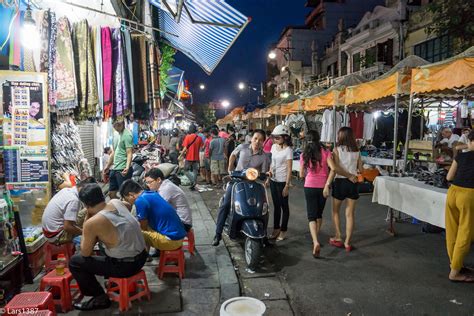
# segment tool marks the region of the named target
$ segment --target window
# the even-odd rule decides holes
[[[374,65],[376,61],[376,46],[369,48],[365,51],[365,66],[366,68],[370,67]]]
[[[453,52],[453,45],[451,36],[447,34],[424,42],[414,46],[414,54],[430,62],[435,62],[443,60],[452,56]]]
[[[353,68],[352,66],[353,70],[351,71],[356,72],[360,70],[360,53],[357,53],[352,56],[353,60]]]
[[[392,66],[393,64],[393,39],[390,39],[385,42],[377,44],[377,60],[378,62],[382,62],[386,65]]]

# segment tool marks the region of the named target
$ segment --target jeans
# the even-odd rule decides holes
[[[217,236],[222,234],[226,219],[230,212],[231,206],[231,196],[233,184],[232,180],[227,186],[226,191],[223,198],[223,202],[218,211],[218,216],[216,224],[216,232]]]
[[[170,151],[169,156],[170,163],[174,164],[178,164],[178,153],[176,152],[171,152]]]
[[[188,178],[190,180],[191,184],[192,187],[196,185],[198,173],[199,171],[199,161],[190,161],[186,160],[185,163],[185,174]]]
[[[277,182],[270,180],[270,188],[273,202],[274,206],[274,229],[280,229],[280,219],[281,221],[281,231],[287,231],[287,229],[289,218],[289,202],[288,197],[283,197],[282,193],[285,186],[287,182]],[[283,218],[281,218],[282,212],[283,214]]]
[[[144,265],[148,256],[148,254],[145,249],[142,253],[133,258],[119,259],[113,258],[106,256],[93,256],[85,257],[79,254],[74,255],[70,260],[69,267],[71,273],[76,280],[83,295],[96,297],[105,294],[104,290],[95,277],[97,275],[107,277],[105,278],[111,277],[126,278],[134,275],[140,271]]]

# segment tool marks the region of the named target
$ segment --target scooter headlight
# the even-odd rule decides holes
[[[258,178],[259,174],[258,170],[254,168],[248,168],[245,173],[246,179],[250,181],[254,181]]]
[[[237,214],[242,215],[242,212],[240,204],[238,201],[235,201],[234,204],[234,209]]]
[[[262,210],[262,215],[266,215],[268,212],[269,208],[268,203],[264,202],[266,203],[263,203]]]

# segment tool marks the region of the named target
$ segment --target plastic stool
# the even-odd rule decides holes
[[[78,287],[70,284],[73,280],[73,276],[66,267],[64,270],[64,275],[57,275],[55,270],[50,272],[41,279],[40,286],[40,291],[45,291],[47,287],[55,287],[59,289],[60,299],[53,299],[54,303],[61,306],[62,312],[66,312],[72,309],[72,297],[79,293]],[[72,296],[71,294],[71,288],[77,289]]]
[[[193,229],[190,229],[183,241],[183,250],[187,250],[192,255],[194,255],[195,249],[195,238]]]
[[[167,250],[161,251],[159,264],[158,269],[158,277],[162,280],[164,273],[178,273],[180,279],[184,278],[185,262],[184,257],[184,253],[182,248],[177,249],[169,251]],[[173,264],[166,264],[171,263]],[[177,261],[177,266],[176,264]]]
[[[141,299],[142,296],[146,296],[149,301],[151,298],[151,294],[149,289],[147,280],[145,272],[141,269],[137,274],[128,278],[109,278],[107,288],[107,292],[110,299],[119,303],[119,307],[120,311],[124,311],[128,310],[131,306],[131,302],[137,299]],[[131,292],[135,292],[137,293],[131,296],[130,295]]]
[[[53,316],[57,316],[56,315],[55,307],[52,294],[48,292],[24,292],[16,295],[5,307],[5,315],[18,315],[20,310],[23,312],[24,310],[28,311],[43,310],[49,310]]]
[[[59,246],[51,243],[48,243],[47,241],[45,249],[46,251],[45,262],[45,266],[47,271],[50,271],[54,269],[56,265],[57,257],[58,254],[64,254],[64,255],[66,259],[66,265],[68,265],[69,260],[72,256],[74,253],[75,248],[73,243],[68,243],[60,245]]]
[[[34,311],[27,313],[16,314],[18,315],[16,316],[51,316],[54,314],[50,311],[48,310],[37,310],[39,311]]]

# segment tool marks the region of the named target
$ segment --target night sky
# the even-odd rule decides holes
[[[241,81],[259,85],[265,80],[266,72],[266,62],[269,48],[271,44],[277,41],[284,27],[290,25],[303,25],[306,14],[312,10],[304,6],[307,0],[227,0],[227,2],[246,16],[250,16],[252,20],[217,67],[210,77],[196,64],[183,54],[177,53],[175,65],[185,71],[185,79],[189,80],[190,88],[193,93],[195,104],[200,104],[228,99],[232,107],[245,104],[248,98],[246,90],[244,94],[238,90],[237,85]],[[206,84],[206,90],[202,91],[198,88],[200,83]],[[259,93],[253,92],[251,98],[255,102]]]

